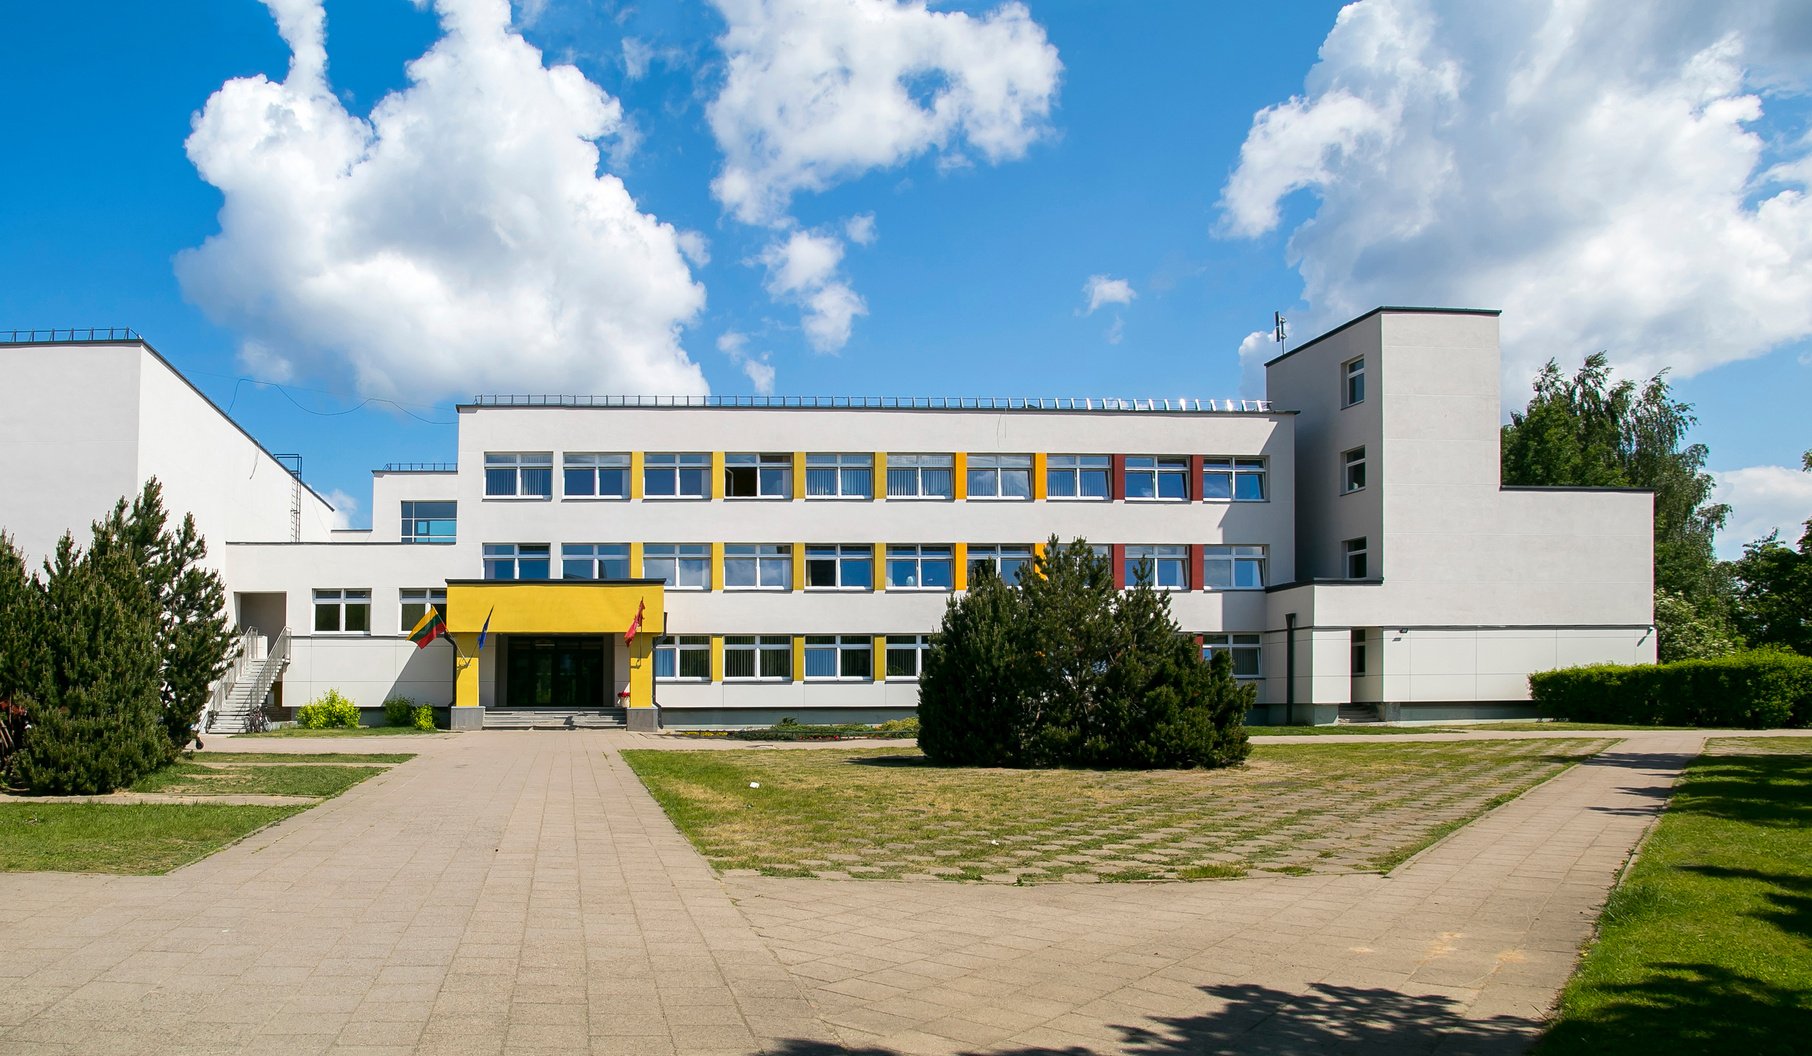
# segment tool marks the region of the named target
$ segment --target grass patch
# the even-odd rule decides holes
[[[55,871],[158,875],[197,860],[306,808],[298,806],[242,806],[207,804],[102,804],[45,802],[0,804],[0,871]]]
[[[1650,730],[1683,730],[1691,727],[1642,726],[1594,723],[1519,721],[1498,722],[1451,725],[1421,725],[1409,726],[1374,724],[1361,724],[1314,726],[1248,726],[1248,732],[1254,736],[1317,736],[1374,735],[1383,736],[1439,733],[1443,734],[1485,732],[1584,732]]]
[[[933,767],[917,750],[888,748],[799,752],[629,750],[622,755],[682,832],[715,866],[782,877],[842,872],[865,878],[918,876],[1039,882],[1089,874],[1100,880],[1201,879],[1249,872],[1345,872],[1383,868],[1425,845],[1444,826],[1457,826],[1611,743],[1580,739],[1422,743],[1259,745],[1244,767],[1217,771],[1016,770]]]
[[[445,730],[421,730],[407,726],[363,726],[355,728],[305,729],[298,727],[287,727],[256,733],[232,734],[234,740],[253,738],[331,738],[373,736],[397,736],[428,735],[452,732]]]
[[[1772,754],[1705,757],[1692,764],[1630,873],[1607,902],[1596,941],[1561,997],[1559,1017],[1537,1048],[1543,1056],[1581,1054],[1740,1053],[1751,1056],[1805,1052],[1812,1022],[1812,789],[1812,743],[1799,741],[1800,753],[1780,754],[1773,738],[1752,738]]]
[[[143,777],[129,789],[134,792],[179,795],[279,795],[330,798],[386,769],[383,765],[356,766],[308,764],[296,765],[292,758],[287,763],[199,762],[175,762]]]
[[[1797,755],[1812,754],[1812,736],[1784,736],[1780,737],[1719,737],[1707,739],[1704,754],[1711,756],[1736,755]]]

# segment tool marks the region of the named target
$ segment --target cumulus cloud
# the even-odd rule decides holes
[[[766,290],[774,297],[792,302],[802,307],[802,327],[809,342],[816,352],[829,353],[841,349],[850,339],[854,317],[868,313],[865,302],[838,274],[845,246],[837,237],[821,232],[798,230],[768,246],[758,259],[767,268]]]
[[[717,338],[717,348],[742,370],[758,394],[768,395],[773,392],[776,373],[766,354],[755,356],[747,351],[747,335],[733,331],[728,331]]]
[[[875,215],[871,212],[850,217],[845,223],[844,232],[849,241],[864,246],[873,244],[877,236]]]
[[[1503,307],[1507,399],[1521,400],[1532,370],[1551,356],[1569,362],[1602,348],[1628,373],[1646,375],[1668,365],[1683,377],[1812,335],[1812,142],[1771,140],[1757,129],[1767,107],[1812,81],[1812,9],[1781,0],[1736,4],[1585,4],[1530,0],[1481,5],[1438,5],[1429,0],[1362,0],[1341,10],[1300,95],[1257,113],[1220,199],[1223,234],[1251,238],[1283,226],[1293,192],[1310,191],[1309,215],[1288,230],[1288,259],[1301,273],[1313,331],[1383,303]]]
[[[1244,399],[1264,399],[1267,393],[1264,363],[1278,353],[1271,331],[1256,331],[1247,335],[1238,346],[1237,355],[1240,368],[1240,396]]]
[[[1763,465],[1713,473],[1717,482],[1715,500],[1732,506],[1730,518],[1718,541],[1719,555],[1728,559],[1740,556],[1744,544],[1763,538],[1778,530],[1783,541],[1796,546],[1808,519],[1812,519],[1812,474],[1798,467]]]
[[[705,243],[641,211],[619,178],[599,171],[599,146],[625,129],[620,105],[570,65],[550,65],[512,29],[507,0],[434,0],[443,35],[407,68],[408,86],[383,98],[367,117],[348,113],[327,81],[325,19],[320,0],[266,0],[293,55],[287,77],[277,83],[260,76],[229,80],[209,99],[185,145],[201,176],[223,193],[220,232],[176,260],[185,293],[215,320],[241,333],[246,357],[279,374],[352,375],[365,394],[430,399],[482,390],[697,393],[707,386],[681,346],[679,333],[703,308],[704,292],[687,267],[686,253],[702,260]]]
[[[1104,304],[1127,306],[1135,299],[1136,295],[1128,280],[1109,277],[1100,273],[1089,277],[1084,284],[1083,292],[1088,304],[1083,314],[1092,314]]]
[[[354,516],[360,508],[360,503],[355,497],[339,489],[330,489],[324,497],[333,509],[328,523],[332,530],[361,530],[354,523]]]

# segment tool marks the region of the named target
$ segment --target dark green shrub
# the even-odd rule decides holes
[[[399,695],[393,695],[385,700],[382,705],[386,725],[397,727],[413,725],[416,705],[412,699]]]
[[[331,729],[338,728],[357,729],[360,724],[359,709],[355,703],[341,694],[337,689],[330,688],[321,696],[296,710],[297,725],[305,729]]]
[[[1577,721],[1648,725],[1761,728],[1812,726],[1812,657],[1760,649],[1708,659],[1683,660],[1661,665],[1596,665],[1530,674],[1531,697],[1546,716]]]

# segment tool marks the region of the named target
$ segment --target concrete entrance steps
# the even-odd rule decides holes
[[[1338,710],[1337,724],[1353,724],[1376,723],[1381,721],[1378,706],[1371,704],[1340,704]]]
[[[575,728],[596,729],[627,728],[626,709],[616,708],[504,707],[486,708],[484,715],[484,729],[571,729]]]

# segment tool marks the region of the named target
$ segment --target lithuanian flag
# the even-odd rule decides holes
[[[434,640],[447,633],[445,621],[436,607],[430,605],[409,634],[409,640],[417,644],[418,649],[424,648]]]

